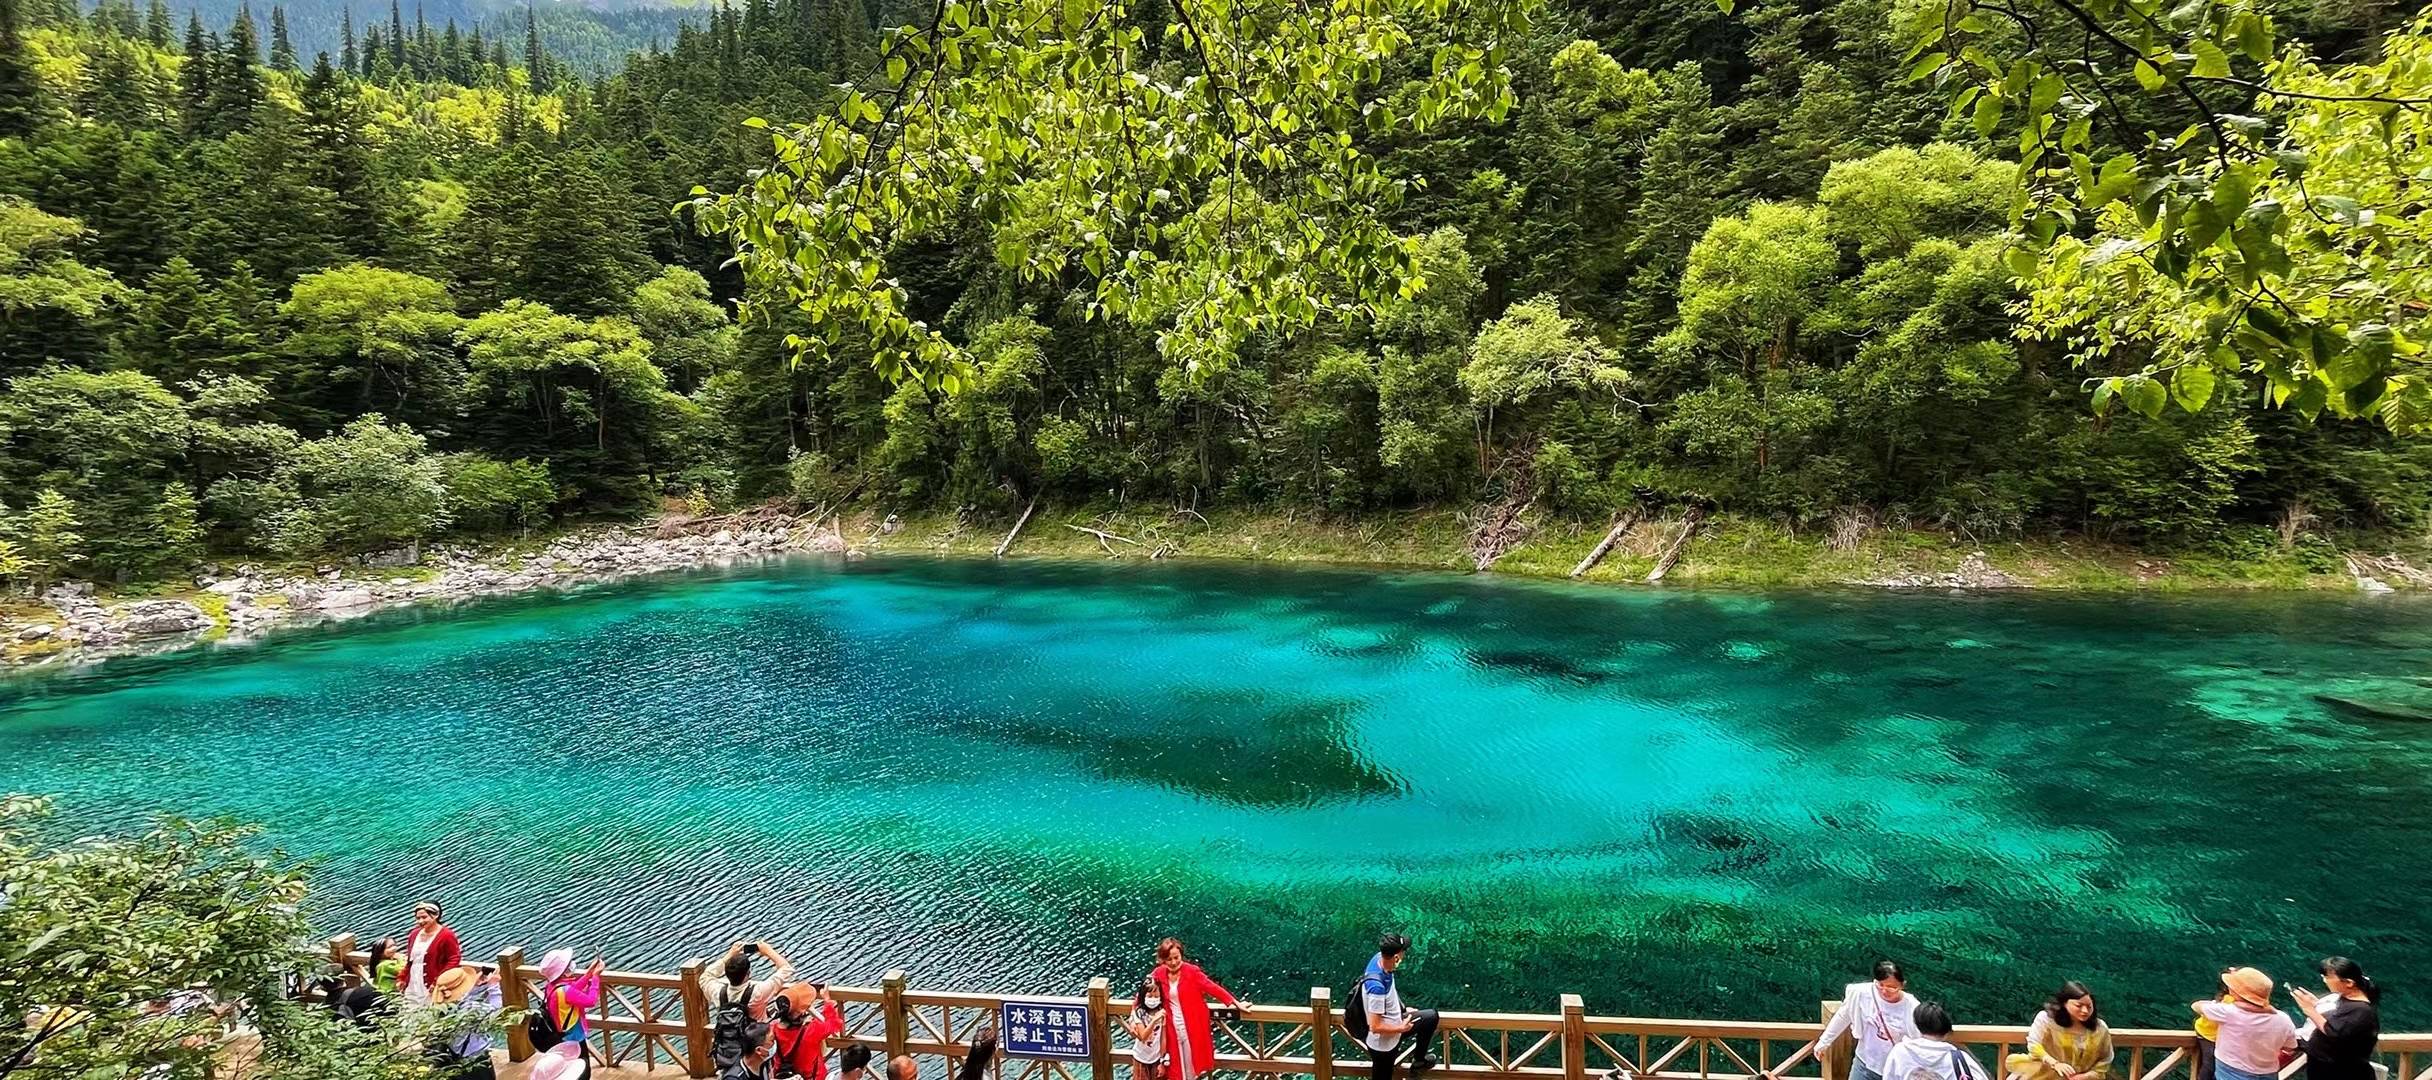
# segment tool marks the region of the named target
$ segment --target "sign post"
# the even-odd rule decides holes
[[[1000,1050],[1009,1057],[1063,1060],[1090,1060],[1093,1045],[1102,1035],[1091,1031],[1089,1007],[1083,1002],[1059,1000],[1007,1000],[1002,1003],[998,1029]]]

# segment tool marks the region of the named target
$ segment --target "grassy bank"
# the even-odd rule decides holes
[[[2089,591],[2244,589],[2356,589],[2356,582],[2327,546],[2249,543],[2234,552],[2220,549],[2142,550],[2071,535],[1981,542],[1932,530],[1880,526],[1837,546],[1820,531],[1792,531],[1778,524],[1723,515],[1709,519],[1666,580],[1677,585],[1740,588],[1775,588],[1941,579],[1981,551],[1983,564],[2027,587]],[[1008,554],[1021,557],[1135,559],[1162,556],[1468,570],[1472,565],[1465,548],[1467,525],[1460,510],[1434,509],[1363,515],[1355,519],[1270,511],[1222,510],[1195,515],[1150,508],[1041,507]],[[881,535],[874,518],[849,522],[846,534],[855,547],[877,553],[988,556],[1003,539],[1011,518],[959,519],[950,513],[901,516],[894,532]],[[1602,523],[1547,521],[1493,566],[1496,573],[1563,578],[1607,531]],[[1673,515],[1638,524],[1584,580],[1620,584],[1641,584],[1680,525]],[[1074,526],[1098,530],[1133,541],[1103,540]]]

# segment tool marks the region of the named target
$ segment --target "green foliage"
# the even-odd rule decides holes
[[[362,551],[415,541],[439,532],[448,524],[449,490],[443,462],[425,452],[425,438],[402,425],[387,424],[378,414],[368,414],[352,421],[340,432],[296,445],[287,457],[284,481],[296,498],[269,523],[268,541],[275,549],[289,552]]]
[[[261,1007],[279,995],[279,979],[307,928],[298,912],[306,890],[301,869],[286,857],[254,850],[256,830],[224,823],[166,822],[136,835],[60,840],[45,801],[14,796],[0,802],[0,940],[10,943],[12,962],[0,982],[0,1010],[21,1020],[0,1037],[0,1060],[35,1060],[46,1076],[139,1075],[157,1068],[169,1075],[202,1075],[217,1050],[218,1018],[208,1010],[166,1011],[162,1005],[198,986],[219,1000]]]
[[[728,195],[703,195],[693,206],[702,228],[734,238],[748,279],[771,300],[798,306],[826,335],[809,349],[866,337],[880,371],[951,391],[966,377],[961,350],[912,312],[888,253],[897,243],[947,229],[976,206],[992,231],[995,260],[1027,282],[1087,273],[1090,314],[1157,328],[1160,353],[1189,373],[1224,364],[1250,336],[1352,317],[1420,290],[1412,248],[1383,217],[1399,189],[1357,145],[1358,137],[1409,137],[1469,118],[1502,119],[1514,101],[1505,59],[1530,4],[1504,0],[1451,9],[1415,0],[1343,0],[1319,7],[1259,0],[1198,12],[1181,0],[1164,44],[1196,59],[1193,76],[1159,65],[1129,3],[1076,5],[1044,0],[969,5],[956,0],[925,28],[905,26],[889,34],[876,86],[849,90],[822,115],[772,134],[777,165]],[[1423,64],[1424,77],[1405,84],[1395,76]]]
[[[155,511],[164,485],[177,477],[180,457],[192,431],[183,402],[152,378],[135,372],[93,373],[55,368],[9,380],[0,396],[0,475],[14,491],[53,490],[73,506],[85,540],[83,548],[93,570],[123,578],[151,570],[157,561]]]
[[[2015,132],[2020,192],[2011,209],[2022,239],[2011,264],[2033,286],[2021,332],[2057,343],[2100,376],[2092,401],[2099,412],[2119,402],[2146,416],[2206,407],[2223,378],[2253,378],[2271,404],[2302,414],[2374,417],[2400,433],[2432,432],[2432,386],[2420,373],[2427,313],[2408,298],[2422,295],[2429,234],[2419,207],[2432,158],[2432,15],[2391,30],[2369,60],[2328,65],[2281,37],[2267,8],[2247,2],[2166,5],[2162,0],[2058,0],[2025,8],[1966,0],[1907,8],[1915,75],[1956,88],[1953,116],[1968,115],[1981,136]]]
[[[38,493],[33,503],[10,522],[10,538],[20,545],[25,570],[44,580],[60,576],[85,559],[85,539],[78,530],[81,524],[73,503],[56,489],[46,488]]]
[[[474,452],[440,456],[439,461],[445,493],[445,503],[450,522],[459,528],[526,531],[541,519],[558,494],[545,464],[525,459],[502,462]]]

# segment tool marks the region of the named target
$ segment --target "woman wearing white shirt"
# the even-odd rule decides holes
[[[1895,961],[1885,960],[1874,964],[1872,982],[1854,983],[1845,988],[1843,1001],[1813,1045],[1819,1057],[1845,1032],[1854,1032],[1857,1042],[1852,1080],[1886,1080],[1885,1063],[1893,1048],[1904,1039],[1919,1034],[1914,1019],[1918,1000],[1905,992],[1904,970]]]
[[[1983,1066],[1964,1050],[1947,1041],[1954,1027],[1945,1009],[1940,1004],[1928,1002],[1916,1005],[1913,1010],[1914,1036],[1891,1049],[1879,1071],[1884,1080],[1989,1080]]]

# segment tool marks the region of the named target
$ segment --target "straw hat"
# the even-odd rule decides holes
[[[551,951],[544,955],[539,965],[539,972],[544,980],[555,980],[566,974],[573,962],[573,953],[571,949],[562,948]]]
[[[2268,975],[2253,967],[2241,967],[2225,974],[2222,981],[2233,995],[2255,1004],[2269,1006],[2271,1002],[2273,984]]]
[[[480,981],[481,973],[475,968],[468,966],[458,966],[441,973],[434,982],[431,993],[433,1003],[439,1005],[450,1005],[462,999]]]

